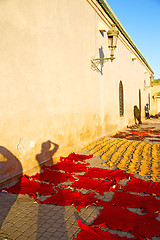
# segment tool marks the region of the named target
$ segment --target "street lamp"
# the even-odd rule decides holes
[[[155,75],[151,74],[150,79],[150,85],[152,88],[154,81],[154,76]]]
[[[111,51],[110,58],[111,62],[115,59],[114,56],[114,50],[116,49],[117,45],[117,41],[119,33],[119,31],[115,28],[115,24],[110,25],[112,26],[110,30],[107,32],[108,38],[108,47]]]
[[[116,49],[117,45],[117,41],[119,33],[119,32],[116,28],[114,23],[113,25],[112,23],[111,28],[107,33],[108,39],[108,47],[111,51],[110,58],[95,58],[91,59],[91,64],[93,65],[91,66],[96,65],[96,68],[99,64],[103,64],[104,62],[108,62],[110,59],[112,63],[115,58],[114,55],[114,50]]]

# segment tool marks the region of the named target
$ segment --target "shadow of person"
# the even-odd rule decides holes
[[[64,239],[68,239],[68,236],[66,232],[66,228],[64,216],[65,210],[65,206],[57,206],[50,204],[45,204],[39,203],[38,206],[38,214],[37,225],[36,238],[37,240],[40,236],[41,237],[45,239],[54,239],[61,238],[62,234]],[[48,179],[46,182],[42,176],[44,174],[45,168],[43,168],[43,164],[47,165],[51,165],[53,164],[53,160],[52,158],[53,156],[57,151],[59,147],[57,144],[49,140],[41,144],[41,151],[40,153],[36,155],[36,159],[39,165],[40,169],[40,176],[41,174],[40,181],[42,185],[45,182],[51,183]],[[57,188],[58,186],[57,182],[61,183],[60,182],[60,176],[56,175],[58,179],[56,179],[56,183],[52,182],[51,184]],[[50,196],[38,196],[39,199],[43,200],[49,197]],[[55,174],[60,173],[58,167],[56,170],[55,168]],[[64,228],[62,232],[56,230],[60,228]],[[51,171],[53,175],[53,171]],[[63,199],[63,195],[62,193],[62,197]]]
[[[141,112],[139,108],[138,108],[136,104],[134,107],[133,113],[134,113],[135,124],[137,124],[136,120],[138,120],[138,124],[142,124],[141,119]]]
[[[17,178],[17,180],[23,176],[23,169],[21,164],[18,158],[12,154],[9,150],[2,146],[0,146],[0,189],[2,189],[6,185],[12,183],[6,180],[11,178],[13,183]],[[3,192],[0,192],[0,206],[2,206],[0,209],[0,217],[1,215],[0,222],[0,229],[13,204],[14,204],[18,196],[17,194],[7,194]],[[20,186],[20,182],[19,180],[19,184]]]
[[[41,153],[36,155],[36,159],[39,165],[44,162],[47,161],[52,160],[52,157],[58,149],[60,147],[55,143],[54,143],[49,140],[43,143],[42,144],[41,149]]]

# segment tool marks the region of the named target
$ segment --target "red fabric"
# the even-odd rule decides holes
[[[150,134],[160,135],[160,132],[156,131],[157,130],[153,130],[148,132],[152,133]]]
[[[149,214],[139,215],[130,211],[126,208],[122,209],[121,207],[113,206],[108,202],[104,202],[102,201],[98,204],[104,206],[104,209],[100,211],[100,215],[95,219],[92,225],[92,226],[96,226],[98,227],[102,226],[104,227],[108,227],[112,229],[119,229],[126,232],[131,231],[132,234],[139,239],[150,238],[150,239],[154,236],[159,236],[160,232],[160,222],[155,218],[159,215],[157,214]]]
[[[52,196],[47,198],[46,200],[42,201],[36,201],[39,203],[51,204],[64,205],[66,206],[74,204],[75,208],[79,211],[80,211],[80,209],[93,204],[94,203],[98,203],[99,200],[95,198],[94,199],[95,193],[93,193],[83,194],[77,191],[74,191],[74,192],[69,189],[64,189],[64,190],[57,188],[57,193],[56,193]]]
[[[114,180],[118,181],[122,179],[128,178],[133,175],[125,173],[124,171],[119,169],[114,171],[112,170],[105,169],[95,168],[89,168],[87,172],[84,176],[92,178],[110,179],[116,179]]]
[[[53,166],[53,168],[58,167],[58,170],[68,171],[68,173],[62,173],[58,171],[50,170],[46,167],[42,168],[45,170],[41,174],[37,174],[32,178],[42,181],[46,181],[51,182],[48,184],[31,180],[31,177],[23,176],[18,183],[11,187],[2,189],[12,193],[20,194],[27,194],[36,198],[37,193],[44,195],[48,195],[55,194],[45,200],[46,201],[36,201],[42,203],[62,205],[69,205],[74,204],[78,211],[83,207],[95,204],[98,206],[104,206],[104,209],[100,211],[100,213],[91,226],[87,226],[79,222],[79,226],[82,228],[82,232],[78,236],[78,240],[85,239],[103,239],[120,239],[120,237],[115,235],[110,236],[109,234],[94,227],[97,226],[104,226],[113,229],[120,229],[123,231],[130,231],[138,239],[142,239],[146,238],[150,239],[154,236],[160,236],[160,222],[156,218],[160,209],[159,200],[152,196],[146,196],[144,197],[132,195],[126,192],[117,192],[121,187],[125,191],[138,193],[143,192],[149,194],[153,193],[160,196],[160,183],[156,183],[148,182],[132,177],[131,181],[124,186],[117,184],[113,188],[112,186],[121,179],[127,178],[133,175],[127,174],[123,171],[119,170],[114,171],[96,168],[89,168],[87,173],[84,176],[80,175],[78,181],[74,182],[70,187],[77,188],[85,188],[94,190],[102,194],[106,191],[111,190],[115,191],[113,199],[109,202],[105,202],[95,198],[95,193],[82,194],[77,191],[73,191],[66,189],[55,188],[51,183],[57,184],[60,182],[71,181],[75,181],[74,177],[70,173],[76,172],[87,171],[86,164],[74,163],[78,161],[84,161],[92,156],[81,155],[73,153],[66,158],[61,158],[61,162]],[[141,208],[148,213],[143,215],[139,215],[128,210],[127,207]],[[95,180],[94,178],[109,179],[110,181]]]
[[[127,240],[128,238],[126,237],[121,237],[116,234],[112,234],[108,232],[102,231],[101,229],[97,228],[93,228],[90,226],[83,224],[81,220],[77,220],[78,227],[80,227],[82,231],[78,234],[77,238],[74,238],[74,240],[97,240],[95,239],[100,240]],[[131,240],[139,240],[136,238],[129,238]]]
[[[82,188],[87,189],[91,189],[101,194],[102,195],[104,195],[104,192],[108,192],[110,188],[110,187],[114,185],[114,182],[112,181],[106,181],[100,180],[96,180],[81,176],[79,176],[80,180],[77,181],[72,184],[71,187],[74,188],[80,189]]]
[[[0,191],[5,190],[10,193],[21,194],[28,194],[30,197],[33,196],[35,200],[37,196],[36,195],[38,192],[41,195],[49,195],[53,194],[55,190],[54,191],[53,185],[44,183],[37,182],[33,180],[32,181],[28,179],[28,177],[24,175],[14,186],[7,188],[2,189],[2,190]]]
[[[68,160],[71,161],[76,161],[74,162],[81,161],[83,162],[87,159],[89,159],[93,157],[93,155],[85,155],[77,154],[73,152],[74,153],[72,153],[67,157],[60,157],[60,161]]]
[[[62,170],[66,172],[73,173],[82,172],[86,172],[88,170],[87,166],[91,164],[89,164],[75,163],[71,161],[65,160],[66,161],[59,162],[51,166],[44,166],[43,169],[46,168],[54,170]]]
[[[128,132],[133,135],[142,135],[146,137],[151,135],[147,132],[149,131],[134,131],[136,130]]]
[[[123,132],[119,132],[117,133],[113,136],[111,137],[116,138],[124,138],[132,140],[143,140],[147,137],[148,138],[154,138],[155,136],[151,136],[154,135],[160,135],[160,132],[156,130],[149,130],[145,131],[144,129],[144,131],[130,130],[131,131]],[[152,141],[151,139],[150,141]],[[156,136],[157,137],[159,136]]]
[[[155,130],[139,131],[134,131],[136,130],[132,131],[134,130],[130,131],[131,134],[139,135],[150,136],[150,134],[156,135],[160,135],[160,132],[159,132]]]
[[[151,194],[153,193],[159,196],[160,196],[160,183],[156,182],[153,182],[155,183],[145,181],[138,178],[132,178],[130,182],[128,182],[126,186],[123,186],[123,190],[129,192],[144,193]]]
[[[121,207],[137,208],[141,208],[142,210],[142,211],[150,213],[158,211],[160,212],[160,200],[158,200],[153,196],[144,196],[144,197],[137,195],[132,194],[124,192],[116,192],[113,197],[113,199],[109,202],[113,205],[115,205]]]
[[[61,183],[65,182],[69,180],[72,182],[75,181],[75,180],[71,174],[67,173],[62,173],[58,171],[54,171],[44,168],[44,171],[35,175],[29,178],[35,179],[40,181],[44,181],[48,182],[53,183],[56,185],[61,182]]]

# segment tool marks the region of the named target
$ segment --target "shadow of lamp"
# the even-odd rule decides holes
[[[119,32],[116,28],[114,23],[113,25],[112,23],[111,28],[107,33],[108,39],[108,47],[110,50],[111,51],[110,56],[109,58],[92,58],[91,60],[91,64],[93,64],[97,66],[100,64],[104,64],[102,63],[107,62],[110,60],[112,63],[115,58],[114,55],[114,50],[116,49],[117,45],[117,41],[119,33]],[[99,30],[104,32],[106,30]]]

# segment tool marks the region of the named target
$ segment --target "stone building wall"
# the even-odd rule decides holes
[[[108,62],[103,65],[99,65],[97,69],[93,68],[90,61],[92,57],[98,58],[102,56],[109,57],[110,53],[108,46],[107,33],[102,34],[99,30],[100,24],[104,25],[107,32],[113,22],[96,0],[40,0],[36,1],[28,0],[0,1],[0,60],[1,64],[0,69],[0,129],[1,135],[0,142],[0,182],[7,180],[21,172],[38,171],[41,163],[52,159],[56,161],[58,156],[80,148],[85,144],[110,133],[134,123],[133,110],[134,105],[139,105],[139,91],[141,91],[141,106],[145,105],[147,97],[147,90],[144,90],[144,80],[149,81],[151,71],[124,36],[120,32],[114,62]],[[119,103],[119,88],[120,80],[123,86],[124,100],[124,116],[120,116]],[[137,58],[132,61],[133,55]]]

